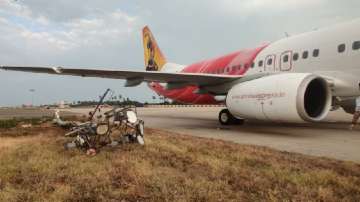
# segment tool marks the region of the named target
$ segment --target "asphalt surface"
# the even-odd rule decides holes
[[[219,139],[244,144],[266,146],[280,150],[285,151],[301,153],[316,156],[320,156],[351,161],[360,162],[360,126],[352,131],[348,130],[352,117],[342,111],[332,112],[324,123],[290,124],[282,124],[253,121],[248,121],[245,125],[224,127],[219,124],[217,119],[220,108],[175,108],[173,109],[140,109],[139,112],[140,117],[145,120],[146,127],[158,128],[175,132],[202,137]]]
[[[217,121],[218,113],[222,108],[214,107],[191,107],[187,108],[138,108],[139,117],[144,120],[147,127],[156,128],[178,133],[202,137],[220,139],[234,142],[242,144],[265,146],[284,151],[294,152],[317,156],[321,156],[343,160],[354,161],[360,163],[360,126],[353,131],[347,130],[353,116],[347,114],[340,110],[336,112],[331,112],[329,116],[324,123],[290,124],[283,124],[252,121],[247,121],[243,126],[221,126]],[[0,119],[12,117],[41,117],[42,115],[49,116],[53,114],[53,110],[44,110],[0,109]],[[91,110],[87,109],[66,109],[64,114],[70,114],[77,113],[86,114]]]

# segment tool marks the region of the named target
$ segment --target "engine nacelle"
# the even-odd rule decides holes
[[[327,115],[331,108],[332,95],[327,82],[322,78],[313,74],[303,73],[283,73],[269,76],[235,85],[229,92],[227,96],[226,102],[228,110],[236,117],[241,118],[254,119],[278,122],[293,122],[297,123],[308,122],[314,122],[323,120]]]

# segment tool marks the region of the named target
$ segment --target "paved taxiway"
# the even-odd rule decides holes
[[[203,137],[219,139],[236,142],[236,143],[266,146],[280,150],[300,153],[318,156],[322,156],[344,160],[360,162],[360,126],[353,131],[349,131],[348,128],[352,116],[345,113],[341,110],[335,112],[331,112],[325,123],[291,124],[283,124],[269,123],[254,121],[248,121],[244,126],[222,126],[217,122],[218,112],[222,109],[217,107],[190,107],[188,108],[138,108],[139,116],[144,119],[147,127],[163,129],[174,132]],[[87,113],[89,110],[71,110],[75,112]]]

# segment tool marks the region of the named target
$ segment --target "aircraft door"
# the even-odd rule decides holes
[[[276,55],[268,55],[265,60],[264,70],[265,72],[270,71],[275,71],[275,63]]]
[[[282,54],[280,58],[280,71],[290,71],[292,68],[292,51],[287,51],[283,53]]]

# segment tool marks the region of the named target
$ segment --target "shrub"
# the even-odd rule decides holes
[[[15,119],[10,119],[12,120],[0,120],[0,128],[7,129],[16,127],[18,123]]]

